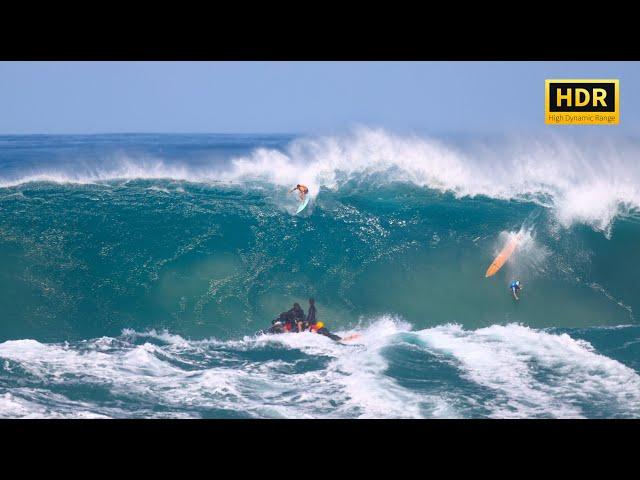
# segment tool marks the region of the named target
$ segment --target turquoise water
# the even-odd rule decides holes
[[[377,130],[364,130],[329,139],[286,136],[178,135],[24,136],[0,138],[0,417],[340,417],[637,417],[640,410],[639,331],[634,313],[640,308],[638,182],[634,138],[583,145],[572,139],[500,139],[478,147],[477,142],[401,137]],[[314,334],[256,337],[254,333],[297,300],[306,311],[309,296],[315,297],[319,316],[333,332],[362,334],[356,343],[339,344]],[[525,240],[499,273],[487,280],[483,273],[509,237],[519,231]],[[298,182],[310,186],[311,203],[297,216],[296,196],[286,191]],[[516,277],[524,283],[519,303],[512,298],[507,286]]]

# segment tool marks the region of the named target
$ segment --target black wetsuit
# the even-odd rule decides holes
[[[306,319],[303,320],[302,329],[303,331],[307,330],[310,326],[316,323],[316,309],[314,305],[310,305],[307,315]]]
[[[309,325],[316,323],[316,310],[315,305],[310,305],[307,316],[306,321]]]
[[[292,320],[291,319],[289,313],[290,312],[282,312],[276,319],[272,320],[272,324],[279,322],[283,324],[288,323]]]
[[[305,317],[303,309],[301,307],[295,308],[295,307],[290,310],[290,311],[295,321],[300,321],[304,320]]]
[[[297,310],[295,307],[285,312],[282,312],[276,319],[272,320],[272,327],[262,331],[263,333],[272,334],[284,333],[288,331],[293,332],[297,332],[297,321],[304,321],[304,311],[299,306]]]
[[[303,322],[304,324],[305,318],[304,312],[301,307],[295,308],[295,307],[288,311],[291,324],[291,331],[297,332],[297,322]]]
[[[294,322],[293,321],[293,316],[290,311],[286,311],[288,312],[283,312],[276,318],[271,321],[272,325],[270,328],[258,331],[256,334],[279,334],[287,332],[286,326],[288,325],[292,326]]]

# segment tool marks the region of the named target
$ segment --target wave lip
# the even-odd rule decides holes
[[[67,169],[46,169],[11,178],[0,179],[0,188],[9,188],[31,183],[82,184],[98,184],[111,181],[157,179],[199,182],[214,179],[215,174],[210,172],[193,170],[188,165],[176,164],[172,165],[160,159],[148,159],[121,158],[111,162],[110,167],[80,169],[76,168],[71,171]]]
[[[301,183],[309,186],[311,196],[316,197],[322,188],[337,189],[350,181],[376,185],[403,182],[454,194],[459,197],[480,195],[503,200],[532,201],[553,209],[560,223],[566,227],[576,223],[584,223],[609,235],[613,220],[619,216],[636,215],[640,210],[640,165],[637,161],[638,147],[632,140],[610,139],[589,142],[557,136],[505,138],[498,142],[478,142],[466,145],[413,135],[397,135],[378,129],[360,127],[343,136],[303,137],[295,139],[282,149],[257,146],[249,155],[238,155],[231,152],[225,162],[216,161],[191,163],[185,160],[168,160],[150,156],[130,157],[124,154],[104,162],[107,167],[65,167],[57,170],[46,167],[9,178],[0,178],[0,187],[7,188],[30,182],[81,183],[97,183],[115,180],[158,179],[209,183],[214,182],[243,183],[261,181],[285,188]]]

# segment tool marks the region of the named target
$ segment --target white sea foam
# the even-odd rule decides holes
[[[4,376],[28,375],[29,385],[0,392],[0,417],[196,417],[207,411],[254,417],[313,418],[392,418],[451,417],[487,415],[494,417],[575,417],[608,415],[631,417],[640,416],[640,378],[635,371],[599,353],[587,342],[518,325],[494,326],[470,331],[456,325],[446,325],[414,332],[408,324],[387,315],[358,330],[361,337],[344,345],[312,333],[253,337],[225,342],[216,339],[191,341],[167,332],[125,332],[117,339],[104,338],[72,344],[43,344],[33,340],[8,341],[0,344],[0,358],[5,362]],[[424,361],[434,358],[459,372],[460,377],[442,389],[410,388],[388,373],[391,363],[388,350],[399,351],[410,349],[425,353]],[[68,399],[62,392],[75,386],[108,392],[109,401]],[[462,378],[488,393],[473,397],[456,393]],[[412,376],[430,375],[416,364]],[[477,413],[480,407],[489,413]]]
[[[589,408],[595,405],[606,405],[606,415],[640,416],[640,376],[632,369],[595,351],[591,345],[581,340],[576,340],[565,334],[557,335],[514,324],[503,326],[496,325],[476,330],[465,330],[459,325],[440,326],[419,332],[419,336],[428,347],[450,355],[468,379],[495,392],[496,396],[488,401],[492,410],[491,416],[502,418],[543,417],[578,418],[590,415]]]
[[[518,279],[525,283],[534,277],[544,273],[547,266],[547,260],[552,252],[545,246],[537,242],[535,238],[536,233],[533,227],[522,226],[518,232],[514,231],[510,232],[504,231],[500,232],[494,246],[494,256],[497,256],[502,249],[507,245],[509,241],[517,239],[517,246],[513,253],[503,267],[507,273],[504,280],[513,279]]]
[[[265,336],[227,342],[211,339],[191,342],[170,333],[125,331],[118,342],[110,342],[105,338],[83,343],[83,349],[57,344],[44,344],[31,340],[10,341],[0,344],[0,357],[14,362],[47,385],[56,386],[73,384],[98,385],[109,390],[110,394],[134,403],[159,405],[178,416],[202,409],[220,409],[257,417],[311,418],[334,417],[362,417],[366,418],[440,416],[457,416],[444,400],[434,395],[418,395],[402,387],[384,373],[388,365],[381,352],[397,332],[409,327],[388,317],[362,332],[361,345],[340,345],[323,336],[308,333],[273,337]],[[0,403],[0,416],[12,417],[68,415],[69,409],[73,412],[74,402],[67,401],[65,408],[59,394],[41,397],[39,401],[15,393]],[[228,351],[248,351],[279,346],[287,350],[299,350],[314,358],[325,358],[326,366],[292,373],[299,361],[271,360],[239,363]],[[157,416],[157,412],[115,411],[96,405],[76,403],[78,416],[87,414],[110,416]],[[148,338],[167,342],[160,346],[149,343],[120,345],[134,338],[138,340]]]
[[[371,177],[377,173],[376,182],[382,177],[386,182],[401,181],[453,193],[459,197],[485,195],[493,198],[534,200],[543,205],[552,207],[562,225],[567,226],[581,221],[606,232],[615,216],[640,208],[640,168],[637,161],[637,152],[635,148],[591,145],[583,146],[566,139],[547,137],[544,142],[527,139],[512,140],[499,147],[477,146],[470,150],[463,150],[433,139],[393,135],[381,130],[361,129],[349,136],[296,140],[286,153],[261,149],[249,157],[233,160],[233,168],[224,172],[224,179],[258,178],[283,186],[301,182],[310,186],[311,195],[316,195],[320,187],[337,188],[346,180]]]
[[[91,406],[83,402],[73,402],[61,395],[53,394],[49,392],[38,392],[31,389],[22,389],[15,389],[10,393],[0,394],[0,418],[110,418],[109,416],[91,411]]]
[[[535,201],[553,209],[561,225],[567,226],[580,221],[608,234],[613,220],[618,215],[636,214],[640,207],[640,165],[637,146],[619,139],[586,142],[553,136],[541,138],[508,138],[497,144],[479,144],[465,147],[431,138],[393,134],[380,129],[359,128],[343,136],[300,138],[291,142],[285,150],[258,148],[251,155],[232,159],[224,167],[219,164],[191,166],[177,162],[168,163],[158,158],[125,158],[111,159],[106,167],[86,170],[30,172],[18,178],[0,179],[0,188],[27,182],[96,183],[117,179],[171,179],[193,182],[229,182],[264,181],[286,188],[299,183],[308,185],[312,196],[316,196],[322,187],[334,189],[351,180],[365,180],[385,183],[399,181],[453,193],[459,197],[485,195],[493,198]]]

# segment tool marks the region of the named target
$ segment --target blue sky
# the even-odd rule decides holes
[[[0,62],[0,134],[41,133],[189,132],[228,133],[335,133],[359,124],[394,130],[433,133],[528,131],[550,129],[606,128],[640,131],[640,62]],[[544,126],[544,79],[549,78],[575,78],[619,78],[621,87],[621,125],[614,127]]]

